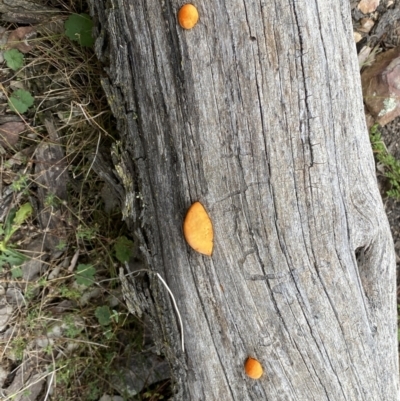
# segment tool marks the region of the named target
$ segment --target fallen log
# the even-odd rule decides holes
[[[152,319],[159,349],[167,356],[172,368],[176,400],[302,400],[373,400],[380,401],[399,400],[394,248],[375,177],[374,161],[365,122],[359,74],[348,1],[221,1],[201,0],[195,3],[201,18],[191,30],[182,29],[176,17],[182,3],[175,0],[91,1],[92,13],[98,20],[96,51],[107,67],[108,77],[102,80],[122,136],[122,148],[113,151],[116,165],[125,187],[124,216],[137,237],[148,274],[140,279],[134,277],[127,293],[135,301],[133,307],[138,315],[146,311]],[[214,234],[212,256],[199,254],[186,244],[181,227],[187,210],[197,200],[203,205],[212,222]],[[250,379],[243,366],[249,356],[259,361],[264,371],[260,379]],[[158,277],[163,278],[174,296],[183,324],[184,352],[179,318],[170,295]]]

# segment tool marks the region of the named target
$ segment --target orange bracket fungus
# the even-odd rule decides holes
[[[194,202],[191,206],[188,211],[184,220],[183,227],[184,236],[187,242],[193,249],[202,254],[209,256],[211,256],[213,248],[213,230],[212,223],[203,205],[199,202]]]
[[[190,4],[184,4],[180,9],[178,13],[178,20],[181,27],[185,29],[190,29],[194,27],[197,23],[199,18],[199,15],[197,9],[194,5]]]
[[[263,372],[263,369],[260,363],[260,362],[253,358],[250,357],[246,360],[245,365],[245,371],[248,376],[253,379],[258,379],[262,376]]]

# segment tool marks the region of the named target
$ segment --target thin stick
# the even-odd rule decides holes
[[[94,156],[91,164],[87,172],[85,179],[86,180],[91,170],[93,165],[95,162],[97,154],[98,154],[99,148],[101,138],[101,134],[100,132],[97,143],[96,148],[95,156]]]
[[[51,391],[51,388],[55,374],[55,372],[53,371],[49,382],[48,385],[48,386],[44,400],[45,401],[47,401],[49,395]]]
[[[158,277],[169,293],[171,298],[173,302],[174,308],[178,316],[179,321],[180,325],[181,337],[181,341],[182,351],[185,352],[184,343],[184,335],[183,324],[179,310],[177,306],[175,298],[172,292],[164,280],[159,273],[156,273],[148,269],[141,269],[134,272],[127,273],[129,274],[126,275],[134,275],[141,272],[146,272],[154,274]],[[129,267],[127,263],[125,263],[127,269],[129,272]]]
[[[174,306],[175,309],[179,319],[181,331],[181,337],[182,349],[183,353],[185,351],[184,346],[184,336],[183,325],[181,317],[176,303],[175,298],[172,292],[166,283],[160,275],[161,274],[156,273],[156,274],[163,284],[169,293],[172,299]]]

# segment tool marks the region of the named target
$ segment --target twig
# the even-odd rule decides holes
[[[154,272],[148,269],[141,269],[135,271],[128,274],[126,275],[133,275],[137,273],[144,272],[155,274],[159,280],[160,280],[167,290],[172,300],[174,308],[177,314],[179,320],[181,336],[181,341],[182,351],[185,352],[184,341],[184,333],[183,324],[179,310],[177,306],[175,298],[172,292],[169,287],[159,273]],[[125,263],[125,264],[128,271],[128,265],[129,264]]]

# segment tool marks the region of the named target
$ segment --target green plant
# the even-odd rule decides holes
[[[76,300],[80,298],[81,296],[81,292],[78,290],[70,287],[64,284],[65,285],[60,286],[59,291],[60,296],[63,298],[69,299],[72,300]]]
[[[59,199],[56,196],[56,195],[50,192],[49,192],[45,198],[45,199],[44,203],[46,207],[55,207],[59,205],[60,203]]]
[[[391,188],[387,192],[388,196],[397,200],[400,200],[400,161],[395,158],[394,156],[389,153],[383,141],[382,142],[381,134],[378,129],[378,124],[371,127],[370,134],[370,139],[373,151],[375,155],[376,159],[384,168],[384,172],[383,176],[387,178]]]
[[[38,309],[33,309],[27,313],[25,320],[26,325],[31,329],[33,329],[40,326],[39,321],[40,317],[40,313]]]
[[[36,284],[30,283],[26,286],[24,293],[24,297],[26,301],[30,301],[31,300],[35,297],[36,293],[36,288],[37,288]]]
[[[89,383],[88,389],[87,393],[86,398],[88,401],[97,401],[101,396],[101,390],[99,387],[99,383],[97,382],[96,382]]]
[[[65,240],[61,239],[60,239],[58,244],[55,247],[56,249],[60,251],[64,251],[67,247],[67,242]]]
[[[27,91],[23,89],[17,89],[17,90],[13,92],[8,101],[8,105],[12,111],[22,114],[26,112],[33,104],[34,103],[34,99],[31,94]]]
[[[80,45],[88,47],[92,47],[94,43],[94,40],[91,33],[93,27],[93,23],[89,15],[83,13],[81,14],[71,14],[64,24],[66,36],[72,40],[77,41]]]
[[[27,192],[27,190],[29,186],[29,177],[25,174],[19,174],[16,179],[12,182],[11,187],[14,192]]]
[[[52,344],[49,343],[48,345],[43,348],[43,350],[47,355],[51,356],[51,353],[52,355],[54,349],[53,348]]]
[[[77,228],[76,233],[77,239],[87,240],[88,241],[92,240],[96,237],[98,229],[99,228],[95,226],[93,227],[89,227],[81,225],[80,224]]]
[[[104,306],[97,307],[95,311],[95,315],[98,320],[99,324],[103,326],[107,326],[111,324],[112,320],[113,321],[118,324],[120,315],[115,309],[111,311],[109,307],[106,305],[102,305]]]
[[[96,270],[92,265],[83,264],[79,264],[77,268],[77,272],[75,275],[77,284],[83,285],[85,286],[89,286],[93,283]]]
[[[4,52],[4,58],[6,61],[7,67],[8,67],[15,71],[22,67],[24,62],[24,56],[19,50],[15,49],[11,49]]]
[[[68,338],[76,338],[84,329],[84,328],[83,324],[79,323],[79,322],[75,317],[71,315],[68,315],[64,317],[63,321],[65,325],[65,336]]]
[[[17,360],[21,360],[23,359],[23,355],[27,345],[27,341],[25,338],[21,337],[16,337],[16,338],[12,340],[11,344],[16,361]]]
[[[23,277],[23,272],[21,268],[17,266],[14,266],[11,270],[11,274],[14,279]]]
[[[0,242],[0,265],[4,267],[4,265],[8,263],[11,267],[17,266],[23,263],[27,258],[26,256],[15,250],[11,248],[9,242],[12,236],[16,231],[20,229],[22,225],[31,214],[32,212],[32,207],[30,203],[26,203],[21,205],[19,209],[11,209],[6,219],[4,224],[0,224],[0,234],[3,238]],[[14,276],[20,276],[18,271],[14,271]]]
[[[122,236],[118,237],[114,245],[114,249],[116,258],[122,263],[128,262],[132,255],[134,247],[134,243],[126,237],[125,236]]]
[[[105,326],[109,325],[111,322],[111,312],[109,307],[104,305],[104,306],[97,307],[95,311],[95,315],[98,320],[100,325]]]

